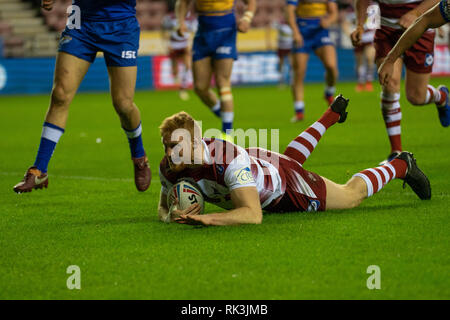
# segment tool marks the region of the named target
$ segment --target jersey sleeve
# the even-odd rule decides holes
[[[256,187],[256,183],[251,170],[251,163],[248,154],[244,153],[240,153],[236,158],[232,160],[225,171],[224,178],[225,183],[228,188],[232,190],[243,187]]]
[[[450,22],[450,0],[441,0],[440,4],[439,5],[440,11],[443,18],[446,22]]]
[[[166,178],[160,168],[159,173],[159,174],[161,185],[161,193],[165,195],[167,195],[169,190],[172,186],[172,183]]]

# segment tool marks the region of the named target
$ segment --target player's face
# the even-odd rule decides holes
[[[177,141],[172,140],[170,137],[164,137],[162,141],[165,149],[165,155],[168,161],[171,170],[176,172],[180,172],[193,164],[193,147],[191,141],[186,139],[184,142],[182,137]]]

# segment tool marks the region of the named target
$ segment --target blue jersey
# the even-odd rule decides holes
[[[103,21],[110,21],[119,20],[132,17],[136,15],[136,0],[73,0],[71,4],[78,6],[81,11],[81,16],[82,20]]]

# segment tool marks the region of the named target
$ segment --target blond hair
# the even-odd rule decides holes
[[[177,129],[187,129],[191,134],[192,140],[194,137],[194,130],[199,130],[200,133],[200,127],[196,122],[191,115],[184,111],[181,111],[163,120],[163,121],[159,127],[161,136],[164,137],[170,137],[173,131]]]

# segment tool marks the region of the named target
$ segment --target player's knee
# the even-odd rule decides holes
[[[400,92],[400,80],[395,78],[391,78],[384,88],[383,91],[387,93],[395,93]]]
[[[426,97],[425,95],[420,92],[419,92],[416,90],[407,90],[406,93],[406,97],[408,101],[409,102],[414,105],[422,105],[425,103]]]
[[[119,115],[120,116],[126,116],[132,112],[134,108],[134,106],[133,99],[128,97],[117,97],[113,99],[113,105],[116,111]]]
[[[346,207],[349,209],[355,208],[359,206],[364,199],[365,199],[366,195],[365,191],[359,188],[352,183],[347,183],[344,187],[346,194],[344,201],[346,202]]]
[[[197,83],[195,84],[194,85],[194,89],[195,93],[199,96],[207,96],[209,93],[209,86],[207,85]]]
[[[71,96],[70,92],[69,92],[61,85],[55,85],[55,86],[52,91],[51,98],[51,106],[54,107],[66,107],[70,104]]]
[[[331,75],[336,78],[338,77],[338,68],[334,65],[325,65],[325,67],[327,74]]]

